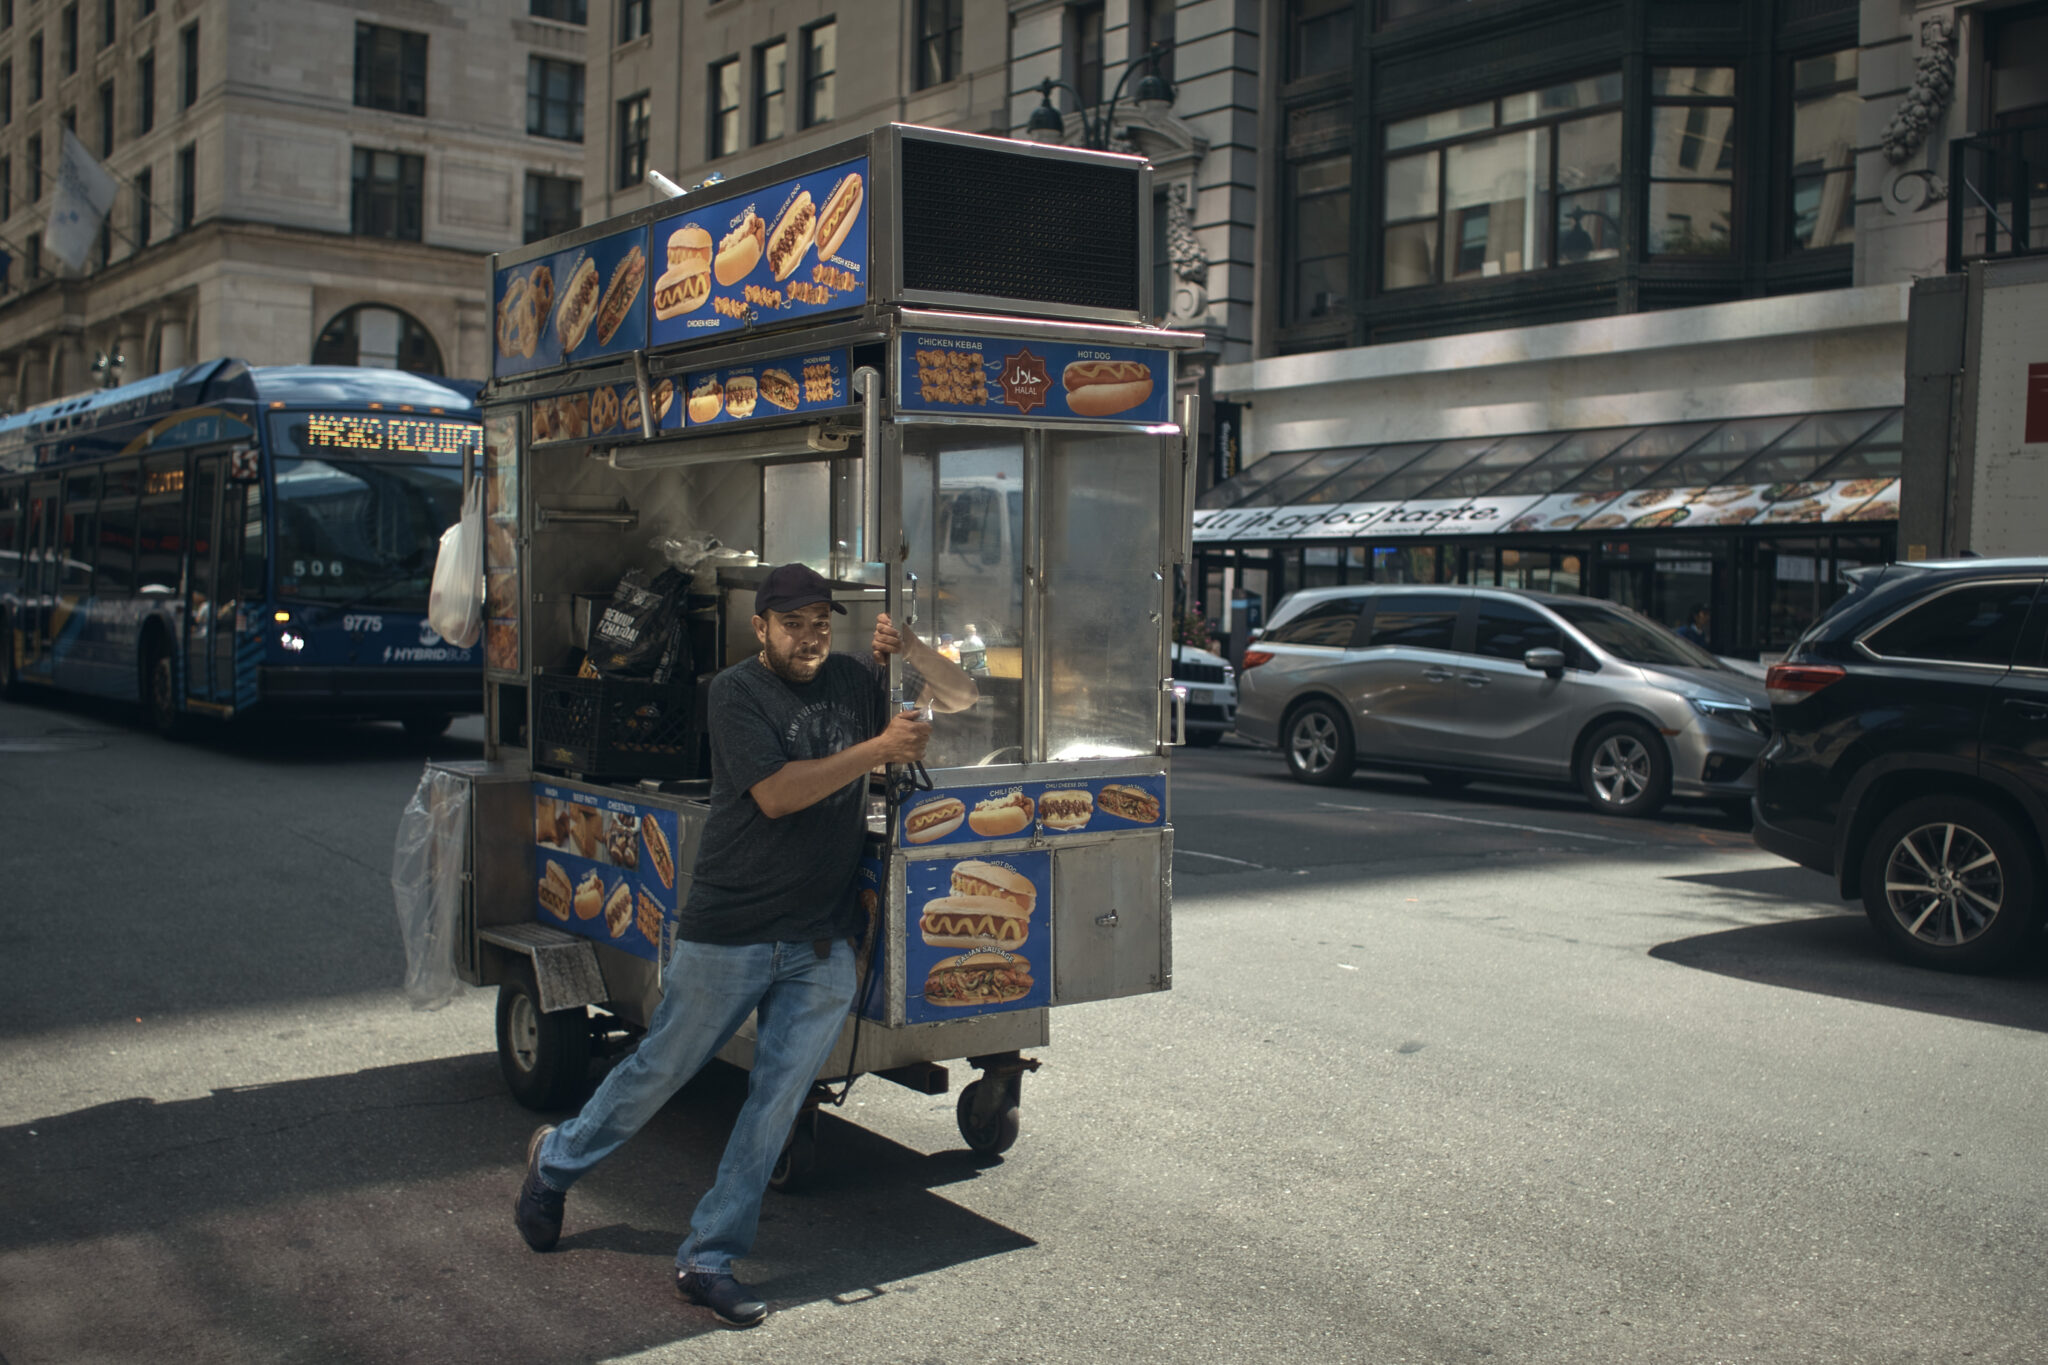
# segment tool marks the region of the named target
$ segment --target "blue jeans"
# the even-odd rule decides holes
[[[822,960],[808,941],[726,946],[676,941],[662,999],[638,1048],[614,1068],[579,1114],[555,1130],[542,1145],[537,1173],[548,1186],[562,1192],[628,1140],[733,1037],[751,1012],[758,1011],[758,1045],[746,1097],[711,1187],[699,1201],[676,1259],[679,1270],[726,1275],[752,1245],[768,1180],[804,1099],[839,1037],[857,986],[853,949],[842,938]]]

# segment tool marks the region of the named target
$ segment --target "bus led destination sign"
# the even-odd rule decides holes
[[[351,412],[335,413],[307,413],[303,436],[298,442],[306,451],[323,450],[360,452],[377,451],[427,455],[460,455],[467,451],[481,452],[481,425],[475,422]]]

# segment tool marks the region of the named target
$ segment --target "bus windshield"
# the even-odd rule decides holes
[[[276,586],[279,595],[335,604],[425,611],[440,534],[460,517],[462,491],[460,466],[371,461],[280,457],[275,462],[276,520]]]

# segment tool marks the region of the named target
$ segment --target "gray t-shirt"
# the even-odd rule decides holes
[[[682,940],[729,945],[842,937],[855,929],[854,881],[865,837],[865,774],[812,806],[773,820],[764,815],[750,795],[752,787],[790,762],[824,758],[875,736],[886,726],[886,687],[868,665],[848,654],[830,654],[811,683],[789,684],[756,657],[722,671],[710,685],[706,723],[712,758],[711,808],[677,933]]]

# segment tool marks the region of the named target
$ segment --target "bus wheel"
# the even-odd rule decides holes
[[[144,688],[143,705],[146,718],[151,728],[163,738],[179,738],[183,731],[185,719],[177,707],[173,656],[168,647],[159,640],[147,652],[143,680]]]
[[[446,714],[428,714],[403,717],[401,722],[408,737],[418,742],[430,741],[444,734],[452,724],[453,716]]]

